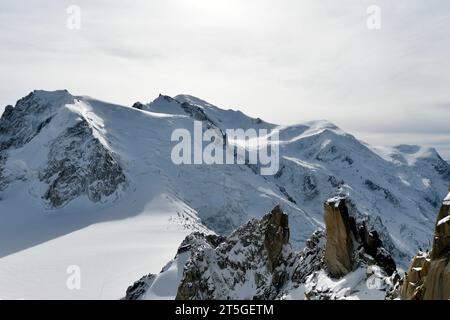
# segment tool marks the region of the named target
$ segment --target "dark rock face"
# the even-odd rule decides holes
[[[324,259],[326,239],[326,234],[323,230],[319,230],[314,232],[310,239],[308,239],[306,243],[306,247],[298,254],[293,265],[292,281],[294,284],[294,288],[300,284],[305,283],[307,277],[317,271],[324,269],[325,267]]]
[[[133,284],[127,288],[125,297],[122,299],[127,300],[138,300],[147,290],[150,287],[154,280],[155,276],[154,274],[150,274],[145,276],[144,276]]]
[[[399,200],[388,190],[378,185],[372,181],[368,179],[366,179],[364,183],[368,188],[369,190],[374,191],[380,191],[384,193],[385,198],[395,205],[399,205]]]
[[[6,106],[5,110],[0,119],[0,191],[6,188],[8,184],[7,178],[4,175],[4,167],[8,158],[8,151],[12,149],[20,148],[30,141],[46,127],[50,124],[51,120],[61,104],[69,103],[73,102],[73,98],[66,90],[54,91],[50,97],[44,98],[40,92],[36,91],[32,92],[28,95],[17,102],[15,108],[10,105]]]
[[[10,148],[10,147],[17,148],[21,147],[35,137],[43,128],[49,124],[58,107],[64,104],[73,102],[73,97],[66,91],[58,91],[53,94],[52,99],[43,99],[38,93],[34,92],[19,100],[14,108],[8,105],[0,120],[0,151]]]
[[[303,193],[309,198],[311,199],[317,196],[319,193],[315,179],[312,175],[306,175],[303,182],[302,189]]]
[[[311,278],[315,279],[328,268],[325,258],[325,251],[328,240],[325,231],[316,231],[307,242],[305,248],[299,252],[294,252],[289,242],[288,216],[277,206],[260,220],[254,219],[241,226],[228,237],[212,235],[206,236],[197,232],[187,236],[179,248],[176,257],[161,271],[162,275],[172,264],[184,265],[183,274],[176,292],[176,299],[191,300],[225,299],[281,299],[303,286],[304,297],[308,299],[337,299],[336,293],[329,292],[320,286],[308,286]],[[363,226],[352,222],[351,217],[342,222],[348,224],[348,237],[356,243],[351,243],[351,263],[348,272],[358,267],[368,268],[380,261],[377,257],[382,247],[375,231],[367,233]],[[346,210],[344,199],[338,206],[338,214]],[[146,284],[141,281],[129,288],[144,288]],[[145,297],[145,292],[136,289],[140,293],[133,298],[139,299]],[[357,229],[366,240],[353,240],[354,236],[358,238]],[[388,273],[380,266],[383,274]],[[368,252],[375,254],[372,258]]]
[[[445,179],[450,180],[450,164],[444,160],[438,155],[437,156],[437,160],[433,165],[433,166],[438,173],[442,175]]]
[[[137,102],[133,104],[132,107],[133,108],[140,110],[144,110],[145,109],[145,105],[140,102]]]
[[[86,195],[92,202],[97,202],[113,194],[126,180],[122,169],[116,159],[114,154],[109,150],[97,139],[93,136],[93,130],[85,120],[81,120],[79,123],[63,132],[60,136],[51,143],[48,156],[48,166],[41,172],[40,177],[41,181],[45,181],[49,186],[43,198],[48,201],[52,207],[60,207],[66,204],[70,201],[82,195]]]
[[[2,191],[7,185],[6,177],[4,175],[4,166],[7,160],[6,153],[0,151],[0,191]]]
[[[181,102],[181,108],[194,119],[198,121],[208,121],[212,122],[207,116],[203,110],[199,107],[188,103],[187,102],[183,102],[182,104]]]
[[[50,185],[42,198],[48,201],[51,207],[55,208],[63,206],[72,200],[82,195],[86,195],[91,201],[98,202],[116,192],[120,186],[124,186],[126,182],[125,175],[117,160],[117,156],[98,140],[88,122],[83,118],[75,125],[65,130],[55,139],[49,142],[48,160],[47,166],[39,172],[39,179]],[[8,184],[7,177],[4,177],[4,168],[10,150],[23,147],[37,136],[45,128],[51,126],[52,121],[61,109],[67,104],[73,104],[76,99],[65,90],[51,92],[35,91],[18,101],[15,107],[8,106],[0,120],[0,190],[5,189]]]
[[[437,218],[435,231],[432,248],[432,252],[420,252],[414,257],[410,267],[404,278],[400,290],[400,297],[405,300],[446,300],[450,299],[450,192],[443,202]]]
[[[49,124],[55,111],[55,102],[60,101],[69,103],[71,96],[65,91],[61,91],[56,93],[53,100],[44,100],[35,92],[31,93],[17,102],[15,108],[10,105],[6,106],[5,110],[0,119],[0,191],[7,187],[8,182],[4,174],[4,167],[8,157],[8,150],[22,147],[28,142],[32,140],[41,130]]]
[[[281,271],[277,269],[288,257],[285,255],[289,239],[288,218],[279,207],[276,207],[260,221],[253,219],[238,229],[222,242],[215,247],[205,242],[201,249],[193,252],[191,258],[185,266],[184,276],[178,288],[177,299],[227,299],[236,298],[236,289],[247,284],[256,289],[247,299],[266,299],[272,297],[282,285],[285,278]],[[228,273],[230,278],[225,278],[220,274],[224,272]]]

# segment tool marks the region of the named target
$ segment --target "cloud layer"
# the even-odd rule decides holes
[[[238,108],[247,113],[277,123],[288,124],[315,119],[327,119],[373,144],[395,144],[399,143],[422,144],[436,147],[446,158],[450,158],[450,89],[450,4],[445,0],[400,0],[396,1],[330,0],[309,1],[293,0],[182,0],[58,1],[24,1],[2,0],[0,15],[0,105],[11,104],[35,88],[52,89],[66,88],[74,94],[85,94],[119,103],[130,105],[137,100],[147,102],[160,93],[172,95],[186,93],[198,96],[220,106]],[[81,8],[81,30],[66,29],[67,7],[73,3]],[[367,9],[373,3],[381,8],[381,30],[370,30],[366,27]]]

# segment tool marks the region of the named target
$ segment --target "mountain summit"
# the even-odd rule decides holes
[[[0,279],[0,286],[9,298],[42,298],[42,292],[50,297],[68,298],[79,297],[87,298],[120,297],[127,285],[146,272],[156,273],[184,238],[193,231],[226,236],[253,218],[258,218],[279,204],[289,216],[291,245],[299,250],[315,230],[325,228],[322,204],[335,195],[346,196],[349,213],[372,229],[376,229],[385,249],[391,253],[399,266],[405,266],[418,249],[428,246],[437,212],[450,180],[450,165],[433,149],[414,146],[380,147],[366,144],[327,121],[318,121],[290,126],[281,126],[250,117],[239,111],[225,110],[192,96],[180,95],[173,98],[161,95],[149,103],[136,103],[132,106],[121,106],[63,91],[34,91],[13,106],[7,106],[0,120],[0,265],[0,273],[9,275]],[[247,164],[221,165],[176,165],[171,160],[171,152],[174,145],[170,135],[177,129],[184,129],[193,134],[194,121],[202,121],[205,127],[222,133],[227,129],[277,129],[279,133],[280,164],[278,173],[271,176],[261,176],[255,166]],[[80,264],[90,282],[90,289],[82,292],[69,292],[65,286],[65,269],[72,264]],[[29,280],[29,291],[17,290],[16,283],[19,278]],[[234,153],[226,144],[223,152]]]

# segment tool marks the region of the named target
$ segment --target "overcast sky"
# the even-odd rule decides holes
[[[450,2],[446,0],[308,0],[202,0],[32,1],[0,0],[0,106],[11,104],[34,89],[52,90],[66,88],[73,94],[88,95],[112,102],[129,105],[136,101],[149,102],[160,93],[174,95],[183,93],[197,96],[221,107],[237,109],[274,123],[291,124],[316,119],[327,119],[371,144],[420,144],[436,147],[443,156],[450,159]],[[81,30],[71,30],[66,27],[68,5],[78,5],[81,10]],[[367,7],[377,5],[381,10],[381,30],[367,29]]]

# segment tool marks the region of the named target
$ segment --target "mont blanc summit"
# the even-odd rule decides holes
[[[170,97],[161,95],[151,102],[124,106],[72,94],[65,90],[55,91],[36,90],[18,101],[15,106],[7,106],[0,120],[0,272],[0,298],[24,299],[39,298],[121,298],[130,284],[150,273],[157,275],[166,264],[164,275],[175,282],[188,256],[178,251],[178,262],[168,265],[180,244],[192,233],[203,236],[191,239],[209,246],[212,254],[221,243],[232,243],[232,237],[248,223],[259,225],[254,219],[267,219],[265,214],[278,206],[289,216],[289,243],[293,254],[302,250],[311,239],[321,240],[316,233],[325,230],[324,203],[335,197],[344,197],[349,216],[365,227],[372,240],[382,243],[383,252],[395,261],[397,268],[407,268],[410,258],[421,248],[427,248],[435,228],[436,215],[447,193],[450,176],[450,165],[442,159],[435,149],[418,146],[371,146],[327,121],[317,121],[287,126],[282,126],[247,116],[239,111],[224,109],[189,95]],[[202,123],[201,132],[215,132],[219,138],[217,146],[234,164],[206,163],[176,164],[171,157],[176,142],[170,138],[177,129],[194,136],[195,121]],[[250,162],[251,138],[238,145],[221,141],[228,129],[238,129],[249,132],[277,132],[277,137],[262,139],[268,149],[275,144],[278,151],[276,173],[265,176],[261,171],[269,162]],[[67,267],[77,265],[82,275],[81,290],[68,290],[66,286]],[[149,292],[159,297],[173,298],[177,293],[158,286],[156,281]],[[266,296],[289,295],[277,289]],[[349,259],[345,271],[354,266]],[[181,290],[179,294],[192,294]],[[337,266],[337,260],[329,259]]]

